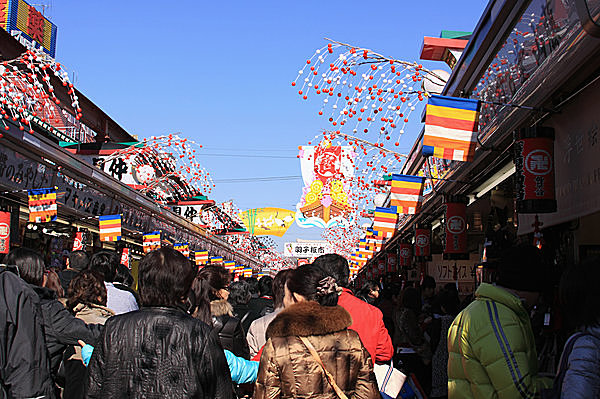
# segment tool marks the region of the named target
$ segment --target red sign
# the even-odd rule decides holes
[[[332,179],[338,179],[342,177],[341,168],[341,146],[336,146],[325,148],[318,146],[315,151],[314,157],[314,167],[315,177],[320,180],[325,184]]]
[[[389,272],[393,272],[397,271],[397,258],[396,254],[392,253],[388,253],[387,256],[387,271]]]
[[[72,251],[75,251],[84,250],[83,243],[83,232],[76,232],[75,234],[73,246]]]
[[[384,258],[380,258],[378,261],[378,267],[379,271],[378,275],[380,276],[385,275],[387,268],[386,269],[387,260]]]
[[[415,231],[415,255],[419,257],[427,257],[431,255],[431,230],[423,228],[417,228]]]
[[[466,203],[452,202],[454,203],[446,203],[446,243],[444,253],[447,254],[463,254],[467,253],[466,214]]]
[[[412,257],[412,245],[407,243],[401,243],[399,247],[399,266],[402,267],[410,267],[412,262],[411,263]]]
[[[130,267],[129,248],[123,248],[121,257],[121,261],[120,263],[130,268]]]
[[[10,220],[11,216],[10,212],[0,212],[0,253],[5,254],[9,252],[10,246]]]
[[[519,131],[515,145],[515,161],[517,188],[516,198],[517,202],[517,213],[550,213],[556,211],[554,165],[554,130],[550,128],[534,127]]]

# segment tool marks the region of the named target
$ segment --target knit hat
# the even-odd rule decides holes
[[[497,269],[497,284],[503,287],[521,291],[540,292],[544,288],[546,277],[550,270],[545,266],[539,249],[531,245],[521,245],[507,249],[501,254]]]

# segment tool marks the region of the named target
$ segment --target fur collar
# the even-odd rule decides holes
[[[211,309],[211,316],[218,317],[226,315],[233,316],[233,308],[231,304],[226,300],[219,300],[211,301],[210,305]]]
[[[295,304],[281,311],[268,327],[266,334],[267,338],[274,337],[303,336],[324,335],[343,330],[349,327],[352,323],[352,319],[349,313],[343,308],[339,306],[332,307],[328,306],[322,306],[312,300]]]

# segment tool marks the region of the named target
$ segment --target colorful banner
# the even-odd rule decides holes
[[[173,248],[181,253],[187,258],[189,258],[189,243],[187,242],[182,242],[180,243],[174,243],[174,244]]]
[[[5,254],[9,252],[10,248],[10,233],[11,217],[11,213],[2,211],[0,214],[0,254]]]
[[[249,233],[256,236],[265,235],[272,235],[282,237],[293,223],[295,219],[295,211],[278,208],[269,207],[265,208],[258,208],[245,211],[239,214],[242,221]]]
[[[223,263],[223,257],[219,256],[214,256],[216,257],[210,257],[210,264],[214,264]]]
[[[195,263],[197,265],[204,265],[208,263],[208,257],[209,259],[208,251],[196,251],[194,255]]]
[[[28,190],[29,220],[29,222],[38,223],[44,223],[54,221],[57,219],[57,205],[56,201],[57,195],[57,191],[56,186],[52,188],[48,188],[32,189]]]
[[[99,221],[100,241],[121,241],[121,215],[119,214],[113,215],[99,216]]]
[[[472,162],[475,153],[479,123],[479,114],[480,104],[478,100],[432,95],[429,99],[426,109],[425,126],[423,139],[422,152],[424,156],[433,156],[450,160]]]
[[[83,232],[76,232],[74,237],[73,248],[72,246],[72,251],[77,251],[84,250],[83,239]]]
[[[445,227],[446,233],[446,237],[444,255],[462,255],[467,254],[467,246],[466,213],[466,203],[462,202],[447,202],[446,205]]]
[[[399,246],[399,266],[402,268],[409,268],[412,264],[412,245],[408,243],[400,243]]]
[[[42,46],[42,50],[54,58],[55,54],[57,27],[40,13],[37,9],[22,0],[0,0],[0,26],[18,39],[22,37],[28,42],[32,43],[37,42],[36,48]]]
[[[415,214],[419,212],[423,198],[423,189],[424,177],[398,174],[393,174],[390,201],[391,207],[396,207],[396,212],[399,214]]]
[[[120,263],[123,265],[124,265],[129,269],[131,268],[130,261],[130,257],[129,248],[123,248],[122,251]]]
[[[517,189],[516,196],[516,207],[518,213],[549,213],[556,212],[557,206],[555,195],[554,152],[554,129],[547,127],[522,128],[515,136],[515,161]]]
[[[236,267],[235,262],[233,261],[225,261],[223,264],[224,267],[230,271],[234,271]]]
[[[420,257],[427,257],[431,256],[431,228],[415,228],[415,256]]]
[[[394,253],[388,253],[387,256],[387,271],[390,272],[396,272],[398,268],[397,265],[397,255]]]
[[[394,234],[398,217],[396,210],[392,208],[376,207],[374,213],[374,220],[373,229],[383,233],[385,237],[392,237]]]
[[[144,255],[154,250],[161,248],[161,231],[154,231],[150,233],[145,233],[143,236],[143,247]]]

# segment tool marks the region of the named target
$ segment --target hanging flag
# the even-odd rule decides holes
[[[83,232],[76,232],[74,237],[73,248],[72,246],[72,251],[75,251],[84,250],[83,241]]]
[[[121,258],[120,263],[124,265],[129,269],[132,267],[130,265],[129,248],[123,248]]]
[[[414,214],[419,211],[423,198],[422,194],[423,190],[424,177],[398,174],[393,174],[392,178],[391,197],[391,206],[396,208],[397,214]]]
[[[253,269],[250,267],[245,267],[243,270],[243,275],[245,278],[249,278],[252,277]]]
[[[432,95],[429,99],[426,109],[425,126],[423,139],[422,152],[423,156],[430,156],[457,161],[472,162],[477,144],[480,102],[476,100],[436,95]]]
[[[121,241],[121,217],[120,213],[115,215],[111,215],[99,216],[100,241]]]
[[[178,251],[183,254],[186,258],[189,258],[189,243],[187,242],[182,242],[180,243],[174,243],[174,249]]]
[[[431,244],[430,240],[431,234],[431,228],[421,228],[415,228],[415,256],[420,257],[430,257],[431,253]]]
[[[208,251],[196,251],[195,254],[195,264],[198,265],[204,265],[208,263]]]
[[[223,265],[224,265],[225,268],[231,271],[234,271],[235,269],[235,262],[233,261],[225,261]]]
[[[221,263],[223,262],[223,258],[220,256],[210,257],[210,263],[212,264]]]
[[[406,268],[411,266],[412,262],[412,245],[407,243],[400,243],[399,248],[399,266],[402,267]]]
[[[11,216],[11,212],[0,212],[0,254],[5,254],[9,252],[10,246],[10,234]]]
[[[272,235],[282,237],[295,220],[296,211],[279,208],[266,207],[268,208],[258,208],[245,211],[239,214],[240,218],[248,231],[252,235],[258,236],[261,235]]]
[[[466,214],[466,200],[457,196],[450,196],[446,201],[446,210],[445,223],[446,237],[444,253],[444,259],[468,259],[467,237]]]
[[[56,187],[48,188],[32,189],[28,190],[29,214],[29,222],[38,223],[44,223],[54,221],[57,219],[57,202],[56,204],[57,192]]]
[[[144,255],[154,250],[161,248],[161,231],[154,231],[150,233],[145,233],[143,236],[143,247]]]
[[[384,237],[390,237],[394,234],[398,216],[395,209],[391,208],[377,207],[376,206],[374,214],[374,220],[373,229],[383,233]]]
[[[398,268],[397,263],[397,255],[394,253],[388,253],[387,256],[387,271],[390,272],[396,272]]]

